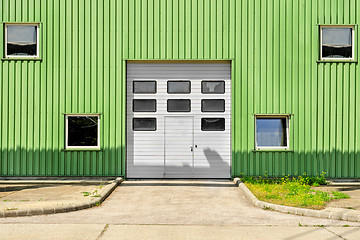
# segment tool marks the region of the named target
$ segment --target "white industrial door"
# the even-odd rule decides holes
[[[131,178],[230,178],[231,150],[231,70],[229,61],[127,61],[127,158],[126,162],[127,168],[126,177]]]
[[[193,166],[194,168],[193,153],[194,149],[193,142],[193,117],[166,116],[165,121],[165,177],[169,178],[186,177],[193,177]]]

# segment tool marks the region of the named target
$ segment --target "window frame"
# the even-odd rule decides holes
[[[142,98],[140,99],[133,99],[132,102],[132,112],[135,113],[153,113],[157,112],[157,99],[152,99]],[[147,101],[145,100],[150,100],[155,102],[155,107],[154,111],[135,111],[135,104],[133,104],[137,101],[145,101],[143,100]]]
[[[320,61],[327,61],[332,62],[330,61],[343,62],[350,62],[355,61],[355,25],[329,25],[323,24],[325,25],[319,25],[319,33],[320,37],[319,46]],[[351,49],[352,47],[352,57],[350,58],[335,58],[323,57],[323,46],[322,48],[323,42],[323,32],[322,30],[326,28],[351,28],[352,30]]]
[[[226,100],[224,99],[210,99],[205,98],[201,99],[201,106],[200,106],[201,108],[200,109],[202,113],[225,113],[226,111]],[[210,100],[221,101],[223,105],[223,109],[225,110],[222,111],[208,111],[203,109],[204,107],[204,102],[208,101],[212,101]]]
[[[142,80],[134,79],[132,82],[132,93],[135,94],[156,94],[157,92],[157,80],[154,80],[150,79]],[[146,92],[138,93],[135,92],[135,82],[155,82],[155,92],[151,93]]]
[[[132,131],[135,132],[156,132],[157,130],[157,117],[133,117],[132,120]],[[135,130],[134,127],[135,119],[154,119],[155,121],[155,129],[153,130]]]
[[[3,53],[4,59],[8,59],[25,60],[36,60],[40,59],[40,33],[41,23],[37,22],[26,23],[22,22],[16,23],[18,22],[5,22],[7,23],[3,23],[4,37],[4,46]],[[9,55],[7,54],[8,48],[7,46],[8,42],[7,34],[8,36],[8,31],[7,27],[10,25],[22,26],[20,25],[29,26],[36,26],[37,28],[36,36],[37,40],[36,45],[36,53],[38,53],[34,56],[25,56]]]
[[[191,81],[189,80],[178,80],[170,79],[172,80],[167,80],[167,94],[191,94],[192,90],[191,92],[192,89],[191,88]],[[185,82],[189,83],[189,92],[182,92],[180,93],[181,92],[176,93],[172,92],[169,92],[169,83],[171,83],[172,82]]]
[[[224,117],[215,117],[211,116],[213,117],[201,117],[201,121],[200,123],[201,127],[199,128],[201,128],[201,132],[222,132],[226,131],[226,118]],[[206,119],[219,119],[223,120],[224,126],[224,128],[219,130],[219,129],[204,130],[203,124],[203,120],[205,120]]]
[[[221,79],[222,80],[216,79],[212,79],[214,80],[208,79],[204,80],[201,80],[200,86],[201,88],[201,94],[208,94],[212,95],[211,94],[213,95],[220,94],[218,95],[222,94],[226,94],[226,84],[225,80]],[[222,82],[224,85],[224,92],[220,93],[216,93],[208,92],[207,93],[203,91],[203,83],[205,82]]]
[[[190,98],[183,99],[183,98],[180,99],[176,98],[172,99],[174,98],[169,98],[168,100],[167,98],[166,105],[167,106],[166,111],[168,113],[190,113],[192,110],[192,99]],[[189,111],[169,111],[169,101],[180,101],[178,100],[183,101],[187,101],[189,104]]]
[[[254,122],[255,127],[254,128],[255,132],[254,141],[255,139],[254,145],[255,143],[255,150],[290,150],[290,114],[255,114],[255,124]],[[281,146],[278,147],[274,146],[257,146],[257,122],[256,124],[258,118],[263,119],[279,119],[283,118],[286,119],[286,141],[287,145],[283,147]]]
[[[100,148],[100,139],[101,135],[100,132],[101,126],[100,128],[101,120],[101,114],[65,114],[65,149],[68,150],[78,149],[79,150],[99,150]],[[97,141],[97,146],[69,146],[68,143],[68,139],[69,135],[68,130],[68,118],[71,117],[96,117],[98,118]]]

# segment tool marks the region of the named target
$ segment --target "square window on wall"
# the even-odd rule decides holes
[[[255,145],[256,149],[289,149],[289,115],[256,115],[255,124]]]
[[[66,149],[96,149],[100,148],[100,115],[66,115],[66,125],[65,129],[66,133]]]
[[[332,26],[328,25],[326,26],[320,26],[320,56],[321,60],[354,60],[354,26],[340,26],[334,25]]]
[[[35,58],[33,59],[39,58],[40,54],[39,53],[39,24],[35,23],[8,23],[4,25],[5,27],[5,47],[4,51],[5,55],[5,58]]]

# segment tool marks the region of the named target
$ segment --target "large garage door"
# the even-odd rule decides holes
[[[231,71],[229,61],[128,61],[127,66],[127,178],[230,178],[231,152]]]

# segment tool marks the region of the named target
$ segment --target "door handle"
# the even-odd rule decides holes
[[[192,147],[191,145],[190,150],[193,151],[193,146]]]

